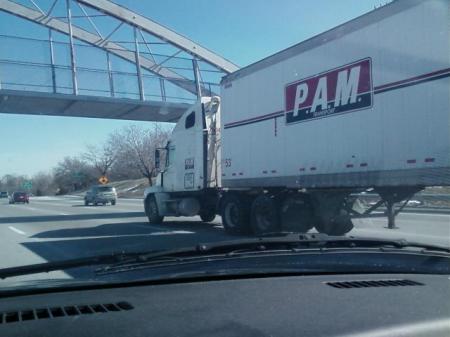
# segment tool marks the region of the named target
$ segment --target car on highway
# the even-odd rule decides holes
[[[7,198],[9,197],[8,192],[4,191],[0,191],[0,198]]]
[[[85,206],[92,204],[96,206],[100,204],[105,205],[109,203],[112,205],[116,205],[117,197],[117,193],[115,188],[111,186],[105,185],[95,185],[90,188],[86,193],[84,197],[84,202]]]
[[[25,192],[17,191],[12,193],[9,199],[9,203],[11,204],[20,203],[29,203],[29,195]]]

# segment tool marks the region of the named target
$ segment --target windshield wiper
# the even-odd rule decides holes
[[[131,253],[121,252],[105,255],[51,262],[15,267],[0,269],[0,279],[17,276],[77,268],[86,266],[107,265],[97,271],[107,272],[119,267],[129,265],[139,265],[145,263],[175,263],[198,257],[211,259],[218,256],[231,257],[248,253],[265,252],[284,250],[295,252],[302,249],[313,248],[388,248],[396,249],[411,248],[418,248],[423,252],[438,252],[450,254],[450,248],[446,247],[410,242],[403,240],[391,240],[372,238],[362,238],[339,236],[329,236],[325,234],[304,234],[281,232],[277,232],[258,237],[237,239],[197,245],[189,247],[167,250],[157,250]]]

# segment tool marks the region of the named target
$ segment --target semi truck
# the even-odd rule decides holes
[[[225,231],[234,234],[264,234],[283,231],[307,232],[312,229],[331,235],[342,235],[353,229],[352,218],[368,216],[378,207],[384,204],[390,228],[395,225],[395,216],[401,209],[401,204],[426,186],[450,185],[450,121],[449,0],[397,0],[341,25],[223,77],[219,96],[202,97],[184,113],[175,126],[166,147],[155,152],[155,163],[165,157],[154,185],[146,189],[144,196],[145,211],[151,223],[161,223],[165,216],[198,216],[207,223],[220,214]],[[368,209],[362,210],[355,206],[355,194],[369,190],[380,195],[380,201]]]

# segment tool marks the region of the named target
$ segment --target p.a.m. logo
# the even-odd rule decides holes
[[[373,100],[371,68],[371,58],[366,58],[314,76],[303,79],[287,85],[285,88],[285,115],[287,124],[305,121],[313,119],[331,116],[333,115],[371,107]]]

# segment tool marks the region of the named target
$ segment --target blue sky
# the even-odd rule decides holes
[[[219,54],[240,66],[247,65],[369,11],[387,1],[373,0],[285,0],[281,1],[271,0],[172,0],[156,1],[116,0],[116,2],[156,21],[184,35]],[[0,114],[0,132],[1,138],[0,163],[0,176],[8,173],[31,175],[40,171],[49,171],[59,160],[68,155],[76,155],[82,152],[86,144],[102,143],[111,131],[134,122],[125,121],[37,116],[27,116]],[[41,27],[4,13],[0,12],[0,35],[15,35],[38,38],[46,38],[47,30]],[[31,60],[39,60],[43,54],[39,47],[26,50],[25,56]],[[51,6],[52,0],[37,0],[38,4],[45,8]],[[95,67],[105,67],[95,57],[86,61],[96,63]],[[0,54],[7,52],[5,45],[0,43]],[[31,2],[24,0],[14,0],[30,6]],[[64,36],[56,36],[56,39],[65,40]]]

